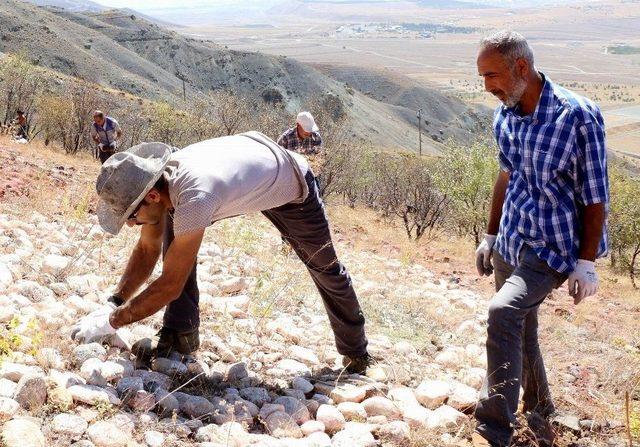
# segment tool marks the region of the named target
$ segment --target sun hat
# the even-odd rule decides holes
[[[139,144],[130,148],[126,151],[116,153],[107,159],[103,165],[96,182],[96,188],[99,198],[96,214],[100,225],[104,231],[114,235],[118,234],[127,219],[164,172],[172,152],[171,147],[163,143],[157,142]]]
[[[305,111],[301,112],[297,115],[296,123],[301,125],[301,126],[305,132],[318,132],[319,129],[315,122],[314,118],[310,112]]]

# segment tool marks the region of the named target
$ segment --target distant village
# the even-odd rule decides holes
[[[475,32],[478,28],[466,27],[462,27],[445,24],[417,23],[403,23],[399,24],[383,23],[358,23],[354,24],[347,24],[337,27],[333,37],[366,37],[370,38],[373,34],[382,37],[412,38],[435,39],[438,33],[461,33],[466,34]]]

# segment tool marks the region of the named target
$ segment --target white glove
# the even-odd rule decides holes
[[[109,303],[94,311],[87,315],[80,320],[73,329],[71,334],[71,338],[77,340],[82,343],[90,343],[111,335],[116,334],[116,329],[112,327],[109,321],[110,314],[115,310],[115,306]]]
[[[597,292],[599,283],[595,268],[595,262],[582,259],[579,259],[576,266],[575,270],[569,275],[568,280],[569,293],[574,299],[574,304],[578,304],[586,297],[593,295]]]
[[[483,241],[481,242],[476,250],[476,265],[478,272],[479,276],[490,276],[493,272],[493,266],[491,262],[491,258],[494,245],[497,237],[496,235],[485,234]]]

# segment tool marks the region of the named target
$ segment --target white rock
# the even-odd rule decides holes
[[[277,438],[301,438],[303,435],[301,430],[293,419],[287,413],[281,412],[273,412],[266,418],[265,425],[271,435]]]
[[[289,356],[293,359],[297,361],[301,362],[309,366],[314,366],[319,365],[320,362],[316,354],[311,350],[307,348],[298,345],[294,345],[289,348]]]
[[[4,290],[12,284],[14,279],[11,271],[7,265],[3,262],[0,262],[0,291]]]
[[[45,257],[42,266],[42,272],[51,274],[56,276],[64,272],[65,269],[69,266],[71,259],[65,256],[61,256],[52,254]]]
[[[325,426],[327,433],[334,433],[339,431],[343,429],[346,423],[345,417],[343,415],[336,407],[329,405],[322,405],[318,408],[316,416],[316,420],[322,422]]]
[[[305,447],[331,447],[331,439],[326,433],[322,432],[315,432],[308,435],[304,440],[306,443]]]
[[[63,435],[71,437],[73,439],[79,439],[84,434],[88,427],[88,423],[81,417],[76,415],[65,413],[55,415],[51,423],[51,427],[54,432]]]
[[[462,413],[447,405],[443,405],[432,412],[431,413],[427,422],[427,428],[434,429],[432,428],[448,429],[455,428],[468,421],[468,418]]]
[[[101,421],[93,424],[88,428],[87,433],[90,440],[94,443],[96,447],[126,447],[130,439],[130,435],[125,432],[114,423],[105,421]]]
[[[362,402],[362,403],[369,417],[376,416],[384,416],[390,419],[396,419],[400,418],[402,414],[400,409],[398,406],[388,399],[380,396],[374,396]]]
[[[453,347],[444,350],[439,353],[435,358],[435,362],[445,367],[450,368],[459,368],[465,364],[465,352],[463,348]]]
[[[56,349],[50,348],[41,348],[36,355],[36,358],[40,366],[47,369],[57,369],[62,370],[65,366],[64,360],[61,354]]]
[[[465,412],[475,407],[478,397],[478,391],[475,389],[463,384],[459,383],[455,385],[455,387],[447,402],[447,404],[458,411]]]
[[[367,419],[367,413],[364,407],[361,403],[351,402],[343,402],[338,404],[337,408],[344,416],[345,420],[350,421],[361,422]]]
[[[311,433],[320,432],[324,432],[326,429],[325,425],[323,422],[315,420],[310,420],[302,424],[300,428],[303,434],[306,436],[310,435]]]
[[[90,343],[88,344],[82,344],[77,346],[73,349],[73,353],[74,359],[76,365],[81,365],[87,360],[91,358],[97,358],[101,360],[105,360],[107,352],[105,348],[101,344],[97,343]]]
[[[20,404],[13,399],[6,397],[0,397],[0,423],[6,422],[12,418],[17,413],[20,408]]]
[[[157,431],[150,430],[145,432],[144,436],[145,442],[148,447],[160,447],[164,444],[165,437],[163,434]]]
[[[5,423],[2,429],[2,438],[5,447],[45,447],[45,439],[39,426],[30,420],[25,418],[18,418]]]
[[[14,396],[17,385],[16,383],[8,379],[2,378],[0,380],[0,397],[8,397],[10,398]]]
[[[419,405],[410,406],[403,408],[403,420],[409,424],[412,429],[416,429],[426,428],[432,411],[423,407]]]
[[[44,371],[38,367],[4,361],[0,367],[0,377],[16,382],[17,382],[25,375],[44,375]]]
[[[444,403],[447,399],[451,391],[451,387],[448,382],[433,380],[424,380],[418,387],[415,392],[417,400],[426,407],[430,409],[435,409]]]
[[[417,349],[411,344],[405,341],[402,341],[395,344],[394,349],[396,353],[402,355],[406,355],[417,354]]]
[[[302,363],[292,359],[284,359],[276,362],[275,368],[281,371],[286,375],[291,376],[296,375],[307,376],[311,374],[309,367]]]
[[[337,433],[336,433],[332,439],[332,447],[375,447],[377,444],[372,434],[367,430],[363,428],[350,427]]]
[[[73,385],[67,389],[71,394],[75,402],[85,403],[91,405],[95,405],[101,402],[111,403],[113,405],[120,405],[121,401],[113,393],[109,392],[105,389],[91,385]]]
[[[366,395],[366,388],[361,386],[355,386],[348,384],[334,388],[331,392],[330,397],[335,403],[350,402],[360,403],[365,399]]]
[[[388,395],[389,399],[396,403],[403,408],[407,406],[414,406],[419,404],[415,394],[414,390],[410,388],[401,386],[402,387],[395,387],[389,390]]]
[[[246,289],[248,285],[248,283],[245,278],[241,277],[235,277],[237,278],[232,278],[222,282],[220,285],[223,294],[233,294],[238,293]]]
[[[407,445],[410,441],[410,428],[408,423],[401,421],[392,421],[392,422],[382,425],[376,432],[377,437],[385,443],[389,443],[392,445]]]

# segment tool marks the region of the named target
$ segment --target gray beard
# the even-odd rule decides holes
[[[511,108],[515,107],[520,101],[526,89],[527,84],[524,79],[519,79],[516,83],[513,92],[502,102],[506,107]]]

